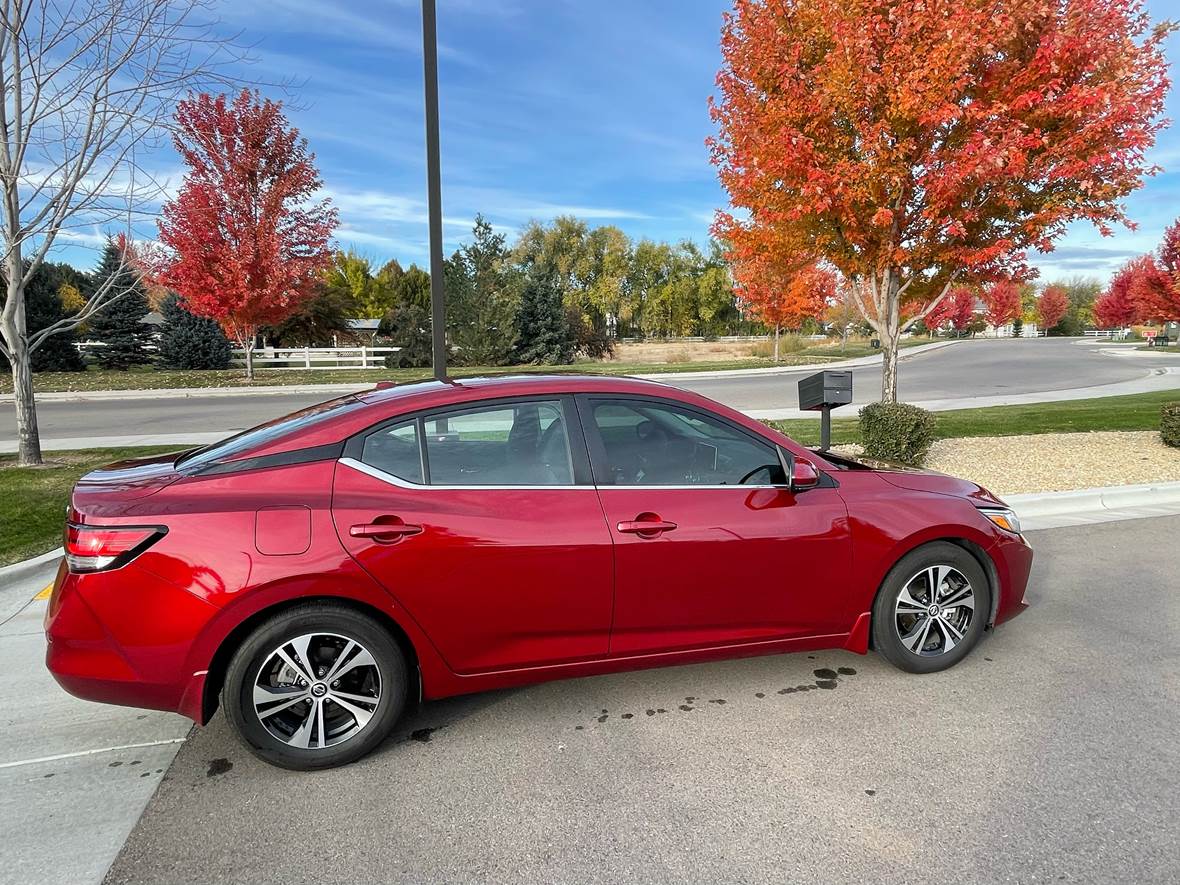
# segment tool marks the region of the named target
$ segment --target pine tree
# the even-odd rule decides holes
[[[94,289],[110,281],[111,291],[118,294],[106,306],[89,321],[89,337],[104,344],[96,350],[95,358],[100,365],[109,369],[122,369],[151,361],[147,348],[152,336],[152,329],[141,321],[150,311],[144,287],[137,274],[123,258],[119,248],[112,240],[105,247],[101,263],[92,276],[91,285]]]
[[[160,328],[159,361],[162,366],[175,369],[225,369],[229,367],[231,358],[231,344],[217,323],[207,318],[195,316],[183,307],[177,294],[169,292],[161,306],[163,322]]]
[[[550,274],[532,274],[526,282],[519,311],[517,315],[518,341],[516,353],[519,362],[541,364],[568,364],[573,362],[575,346],[560,290]]]
[[[427,367],[432,365],[432,324],[429,312],[411,301],[397,306],[384,317],[379,326],[379,334],[388,337],[393,345],[399,347],[399,351],[386,357],[385,363],[388,368],[408,368]]]
[[[73,270],[67,266],[48,263],[39,268],[26,284],[25,303],[27,331],[31,334],[47,327],[69,315],[62,304],[58,291],[61,286],[69,281],[69,275]],[[53,371],[76,372],[85,371],[85,365],[76,345],[76,337],[72,329],[56,333],[45,339],[31,355],[31,367],[33,372],[46,372]],[[11,366],[0,354],[0,370],[9,371]],[[4,301],[0,292],[0,305]]]

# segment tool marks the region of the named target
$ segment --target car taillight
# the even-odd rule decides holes
[[[166,534],[166,528],[159,526],[92,526],[67,523],[65,534],[65,558],[70,571],[76,573],[90,573],[118,568],[128,563]]]

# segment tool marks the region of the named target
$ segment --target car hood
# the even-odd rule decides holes
[[[824,453],[823,457],[838,465],[842,464],[870,471],[896,487],[909,490],[927,492],[969,499],[980,505],[1004,505],[1003,501],[984,487],[974,482],[931,470],[862,458],[854,458],[844,455],[834,456]]]

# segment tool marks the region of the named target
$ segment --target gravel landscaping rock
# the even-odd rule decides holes
[[[975,481],[999,495],[1057,491],[1108,486],[1180,481],[1180,450],[1164,445],[1157,431],[1112,432],[1102,431],[1085,433],[1055,433],[1026,436],[982,437],[939,440],[934,443],[924,464],[926,468]],[[859,451],[859,446],[833,447],[854,454]]]

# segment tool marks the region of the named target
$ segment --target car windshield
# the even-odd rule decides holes
[[[315,405],[244,431],[220,441],[182,454],[174,464],[178,466],[193,467],[227,459],[295,431],[306,429],[329,417],[334,417],[344,410],[364,406],[361,401],[351,395]]]

